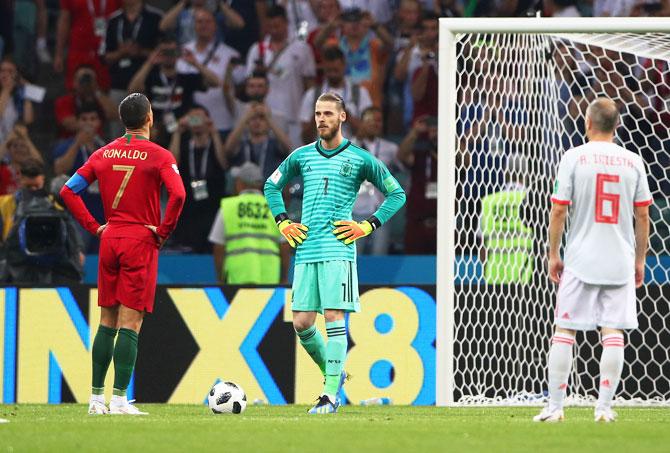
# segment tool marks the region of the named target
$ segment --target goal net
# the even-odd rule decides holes
[[[438,228],[438,339],[438,404],[538,404],[546,400],[546,360],[552,336],[556,286],[549,281],[546,269],[547,230],[551,191],[557,167],[564,150],[585,143],[584,112],[596,96],[610,97],[620,106],[621,124],[616,133],[616,142],[641,156],[647,165],[654,202],[651,208],[652,227],[645,285],[637,291],[640,329],[626,333],[625,366],[617,397],[619,404],[661,404],[670,402],[670,187],[670,38],[668,21],[602,20],[564,22],[558,19],[502,19],[468,23],[473,31],[467,32],[463,21],[441,21],[441,38],[440,61],[440,166]],[[590,403],[597,397],[600,346],[598,332],[578,333],[567,404]],[[600,30],[632,28],[630,32],[588,32],[588,25],[596,24]]]

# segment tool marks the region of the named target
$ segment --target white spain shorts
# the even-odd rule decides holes
[[[564,271],[561,278],[557,294],[555,314],[555,325],[559,327],[574,330],[593,330],[599,327],[605,327],[619,329],[634,329],[638,327],[635,286],[633,275],[629,283],[622,285],[601,285],[585,283],[568,271]]]

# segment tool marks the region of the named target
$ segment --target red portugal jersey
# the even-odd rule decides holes
[[[76,196],[97,180],[99,185],[107,226],[104,233],[104,237],[145,239],[155,244],[156,238],[145,225],[158,226],[158,234],[164,239],[174,230],[185,199],[184,187],[173,155],[165,149],[138,135],[127,134],[97,150],[64,186],[61,195],[64,201],[77,220],[92,234],[96,234],[99,225],[86,209],[80,197]],[[161,223],[160,190],[163,183],[170,195],[164,218]]]

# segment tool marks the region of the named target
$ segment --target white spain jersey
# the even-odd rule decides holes
[[[613,143],[594,141],[567,151],[561,159],[552,197],[552,203],[571,205],[570,222],[564,260],[566,269],[582,281],[590,284],[617,285],[628,283],[634,276],[635,242],[633,220],[634,206],[650,205],[652,200],[644,164],[639,156]]]

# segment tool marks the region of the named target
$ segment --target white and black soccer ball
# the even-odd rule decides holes
[[[208,404],[213,413],[218,414],[227,413],[240,414],[246,409],[247,401],[246,395],[243,389],[238,385],[232,382],[219,382],[212,387],[208,395]]]

